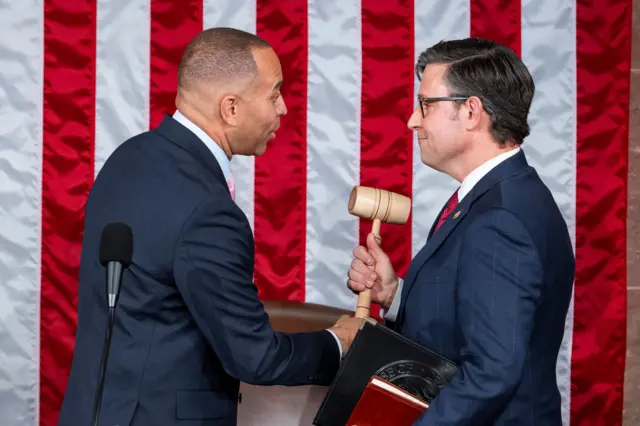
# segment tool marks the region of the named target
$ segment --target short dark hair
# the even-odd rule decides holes
[[[479,38],[468,38],[458,40],[442,41],[427,49],[420,55],[415,68],[419,80],[429,64],[449,64],[444,80],[451,91],[450,95],[463,97],[476,96],[483,102],[485,109],[491,117],[491,134],[502,145],[511,140],[521,145],[530,132],[528,116],[535,90],[534,82],[526,66],[512,49],[493,41]]]
[[[270,48],[270,44],[260,37],[244,31],[233,28],[217,27],[202,31],[189,42],[183,55],[178,68],[178,87],[187,88],[193,83],[204,81],[225,81],[257,76],[258,72],[252,50],[258,48]]]

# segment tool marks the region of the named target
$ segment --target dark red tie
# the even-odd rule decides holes
[[[442,225],[448,216],[458,205],[458,189],[452,195],[448,201],[436,225],[434,232]]]

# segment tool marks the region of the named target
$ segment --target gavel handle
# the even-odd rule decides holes
[[[356,306],[355,317],[358,318],[365,318],[370,316],[371,294],[371,289],[366,289],[358,294],[357,307]],[[378,219],[374,219],[372,227],[372,232],[376,240],[379,245],[381,244],[380,229],[381,221]],[[375,268],[374,264],[371,268]]]
[[[380,231],[381,223],[380,219],[374,219],[372,227],[372,232],[379,246],[381,244],[381,240]]]

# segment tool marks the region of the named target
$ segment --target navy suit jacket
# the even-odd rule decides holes
[[[122,221],[130,225],[134,236],[133,265],[125,271],[117,307],[104,390],[100,424],[105,426],[236,425],[239,382],[266,385],[329,385],[337,370],[340,358],[338,344],[329,331],[288,334],[273,331],[253,283],[254,241],[246,216],[232,200],[223,174],[214,156],[194,134],[168,115],[158,128],[130,139],[115,150],[99,173],[87,201],[79,281],[78,324],[73,362],[58,426],[90,425],[107,319],[104,268],[99,264],[98,249],[102,228],[110,222]]]
[[[425,413],[414,424],[422,426],[561,426],[561,400],[556,378],[556,363],[571,297],[575,271],[575,259],[567,226],[551,194],[534,169],[528,165],[523,150],[496,166],[475,185],[441,227],[434,232],[410,264],[402,289],[401,302],[395,323],[389,323],[396,331],[458,363],[459,371],[450,384],[444,387]]]

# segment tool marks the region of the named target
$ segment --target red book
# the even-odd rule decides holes
[[[414,422],[428,407],[427,403],[402,389],[379,377],[374,376],[370,379],[352,413],[346,425],[347,426],[386,426],[390,425],[399,426],[411,426]]]

